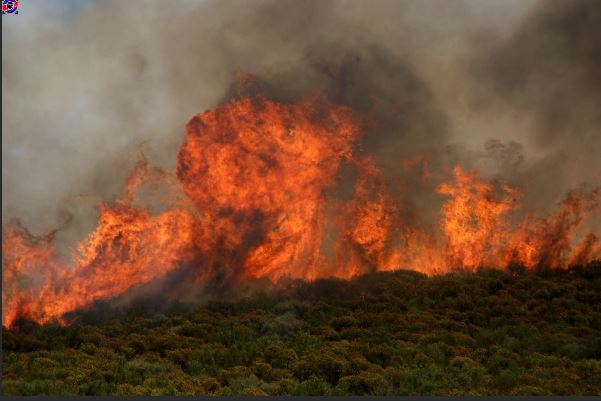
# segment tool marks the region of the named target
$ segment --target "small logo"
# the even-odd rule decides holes
[[[11,0],[2,0],[2,14],[18,14],[18,9],[19,1]]]

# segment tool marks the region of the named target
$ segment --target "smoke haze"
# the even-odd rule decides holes
[[[211,108],[242,90],[240,82],[247,73],[254,77],[250,90],[259,90],[275,100],[290,101],[320,90],[332,99],[365,114],[374,125],[361,144],[362,151],[373,154],[389,180],[402,179],[404,160],[416,154],[430,155],[432,174],[444,174],[456,163],[482,169],[486,178],[502,178],[526,188],[526,205],[552,209],[568,189],[598,185],[601,181],[600,90],[601,50],[601,5],[597,0],[563,1],[373,1],[248,1],[215,2],[179,1],[168,5],[161,1],[51,2],[29,0],[20,5],[20,15],[3,19],[2,206],[3,222],[20,217],[33,232],[40,233],[70,222],[56,237],[60,244],[69,245],[93,229],[97,217],[96,202],[115,198],[134,162],[133,149],[141,144],[148,159],[168,169],[174,169],[186,122],[197,112]],[[408,201],[427,205],[436,203],[434,191],[417,188]]]

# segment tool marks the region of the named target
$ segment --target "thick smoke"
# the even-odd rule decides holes
[[[535,199],[543,209],[549,199],[555,199],[570,186],[574,187],[584,183],[599,185],[601,179],[601,73],[601,3],[594,0],[577,0],[573,1],[549,1],[525,20],[507,40],[496,43],[478,61],[476,74],[488,87],[487,97],[501,99],[502,104],[490,103],[493,112],[500,108],[507,112],[525,115],[532,121],[531,135],[523,138],[542,156],[516,177],[517,184],[528,185],[530,191],[538,195]]]
[[[196,112],[213,107],[231,94],[232,82],[244,74],[253,74],[271,96],[284,100],[297,97],[314,90],[326,90],[334,98],[371,114],[378,126],[365,140],[365,150],[375,152],[389,175],[402,174],[402,159],[417,152],[447,153],[451,139],[474,137],[453,120],[458,100],[449,98],[449,92],[462,91],[452,97],[465,97],[471,84],[456,85],[467,78],[462,67],[464,57],[481,48],[470,49],[469,39],[488,26],[497,36],[512,29],[512,21],[519,20],[529,6],[515,0],[500,8],[497,2],[410,2],[380,1],[375,4],[353,1],[318,3],[310,1],[180,2],[166,9],[164,1],[146,2],[143,6],[129,2],[51,3],[32,0],[21,4],[19,17],[3,19],[3,224],[10,218],[20,217],[35,232],[43,232],[71,221],[56,239],[68,245],[95,227],[95,202],[115,198],[133,162],[133,148],[141,144],[151,161],[173,169],[185,122]],[[503,25],[494,25],[500,12],[506,17]]]
[[[509,178],[515,185],[527,188],[528,192],[525,198],[525,207],[545,211],[569,189],[577,188],[589,190],[601,184],[601,124],[601,74],[601,40],[601,3],[593,0],[547,1],[523,21],[507,40],[497,41],[480,57],[475,57],[473,72],[483,84],[479,95],[481,99],[489,99],[483,107],[486,113],[511,113],[529,121],[529,134],[519,141],[528,145],[535,156],[525,160],[524,165],[513,171]],[[601,218],[589,222],[588,228],[598,232],[601,225]]]
[[[423,183],[418,179],[422,170],[407,168],[406,160],[420,154],[429,162],[428,173],[435,177],[447,176],[455,163],[482,169],[487,178],[502,178],[527,189],[525,204],[550,210],[568,189],[583,185],[594,186],[601,181],[599,118],[599,45],[600,7],[596,0],[564,2],[514,1],[317,1],[179,2],[167,5],[161,1],[139,3],[118,1],[91,3],[72,9],[47,2],[31,0],[23,3],[18,18],[3,18],[3,222],[18,217],[38,233],[63,225],[67,227],[56,236],[65,249],[93,229],[97,215],[94,203],[115,198],[135,160],[133,148],[141,146],[150,161],[172,170],[184,135],[183,127],[191,116],[245,91],[258,91],[285,103],[322,90],[334,102],[349,105],[367,120],[370,128],[357,150],[374,156],[394,191],[405,180],[401,195],[409,206],[414,205],[426,219],[438,210],[439,197],[433,190],[434,181]],[[402,213],[416,215],[411,207]]]

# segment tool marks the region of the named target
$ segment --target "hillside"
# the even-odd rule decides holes
[[[430,277],[407,271],[368,274],[349,281],[321,280],[311,283],[295,283],[285,290],[232,301],[214,301],[199,307],[175,307],[164,313],[130,308],[115,313],[105,304],[81,315],[77,322],[68,327],[21,322],[17,329],[3,329],[3,390],[5,395],[229,394],[283,395],[408,394],[433,395],[566,394],[601,395],[601,262],[594,262],[583,268],[527,273],[516,267],[509,272],[491,271]]]

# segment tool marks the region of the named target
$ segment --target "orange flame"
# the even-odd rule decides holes
[[[89,306],[94,300],[108,298],[121,294],[133,287],[153,280],[193,259],[198,249],[195,242],[200,227],[194,214],[184,209],[174,208],[152,217],[148,210],[131,206],[135,190],[144,181],[157,172],[150,169],[145,161],[140,162],[129,179],[125,197],[116,201],[114,206],[99,204],[100,215],[97,229],[80,243],[74,251],[74,266],[66,266],[59,262],[51,242],[53,234],[38,238],[32,235],[17,221],[8,225],[5,230],[3,246],[3,323],[10,325],[21,315],[41,323],[56,319],[64,323],[62,317],[65,313]],[[24,289],[19,288],[19,279],[35,277],[38,272],[46,278],[36,286],[27,285]]]
[[[344,215],[339,224],[346,240],[340,243],[337,250],[339,276],[346,276],[340,273],[347,271],[350,276],[364,272],[366,268],[372,270],[390,268],[389,263],[391,241],[394,236],[395,223],[397,216],[395,206],[387,196],[385,183],[380,179],[381,173],[372,159],[355,160],[355,164],[359,169],[360,175],[356,183],[354,196],[343,208]]]
[[[424,227],[401,219],[402,202],[393,198],[384,174],[373,159],[354,151],[363,127],[351,109],[331,103],[318,96],[293,104],[279,104],[259,96],[255,98],[242,97],[195,116],[186,127],[186,142],[181,146],[176,174],[152,166],[142,156],[127,182],[123,196],[112,205],[100,203],[98,227],[75,247],[71,264],[60,261],[52,242],[56,231],[36,238],[18,221],[9,222],[3,229],[3,325],[12,326],[20,317],[43,323],[55,320],[66,325],[66,313],[89,307],[96,300],[113,298],[183,267],[192,268],[198,284],[217,276],[224,282],[252,277],[276,281],[283,278],[313,279],[333,275],[344,279],[371,270],[411,268],[431,275],[457,269],[475,270],[482,267],[504,268],[517,262],[530,269],[541,267],[557,268],[601,257],[601,242],[595,233],[587,233],[580,244],[573,244],[581,226],[598,208],[598,191],[585,196],[571,192],[556,212],[544,218],[527,217],[517,224],[512,224],[522,194],[505,183],[494,184],[482,181],[478,173],[455,168],[451,180],[438,185],[438,193],[445,197],[440,210],[440,226]],[[167,188],[170,194],[166,210],[156,214],[136,203],[139,190],[149,182]],[[359,171],[350,200],[339,199],[327,192],[334,187],[344,160]],[[334,227],[339,233],[335,241],[333,262],[322,255],[327,231]],[[431,179],[427,157],[418,156],[403,163],[406,170],[423,165],[422,179]],[[334,205],[333,217],[326,210]]]
[[[243,98],[220,107],[216,110],[198,114],[187,124],[187,140],[180,151],[177,174],[185,191],[199,209],[206,213],[210,224],[217,229],[230,251],[238,255],[242,252],[248,252],[242,263],[244,273],[255,277],[266,276],[276,280],[283,276],[312,279],[319,276],[319,246],[323,230],[325,202],[324,189],[332,185],[341,159],[351,155],[351,144],[358,136],[358,126],[349,109],[333,105],[320,98],[313,98],[295,105],[281,105],[259,97],[258,99]]]
[[[458,166],[453,171],[455,180],[454,184],[443,184],[439,186],[438,192],[452,197],[442,206],[442,225],[446,240],[446,258],[449,266],[460,267],[473,270],[479,267],[505,265],[503,258],[503,248],[511,236],[511,230],[507,214],[516,207],[519,196],[519,192],[502,183],[501,190],[505,196],[498,198],[493,185],[479,181],[478,172],[465,173]]]

